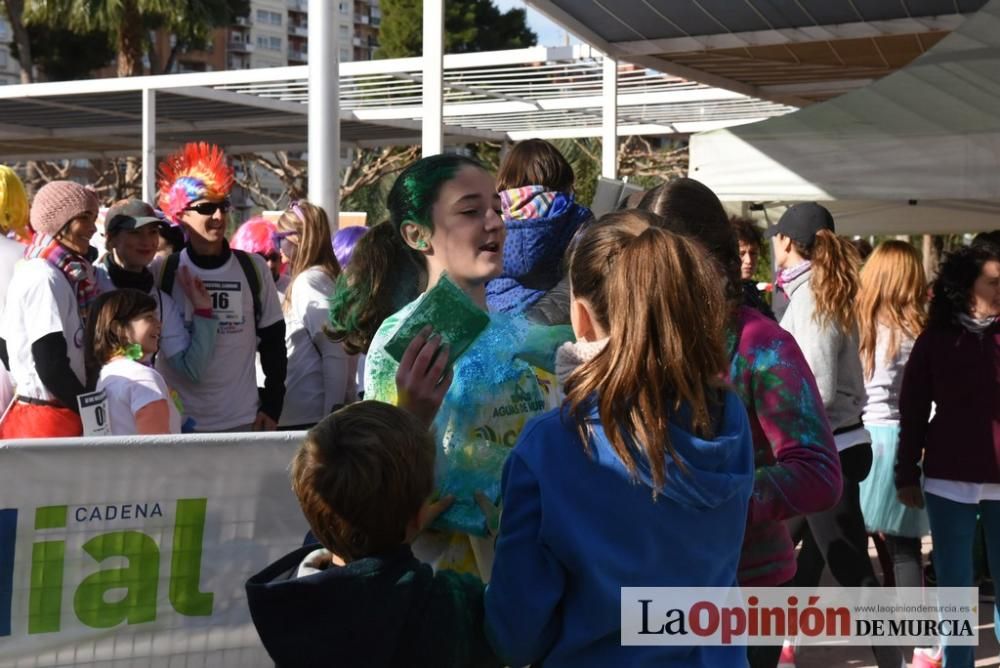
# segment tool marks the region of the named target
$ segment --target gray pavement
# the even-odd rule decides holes
[[[839,646],[808,647],[800,649],[796,657],[796,668],[877,668],[870,647],[845,645]],[[987,666],[1000,666],[1000,649],[994,633],[993,625],[993,598],[981,598],[979,633],[979,646],[976,652],[976,667]],[[870,543],[870,553],[876,573],[881,577],[881,569],[874,548]],[[827,571],[821,584],[825,586],[837,586]],[[929,539],[925,539],[923,549],[926,563],[931,545]],[[903,650],[908,662],[912,656],[913,647]]]

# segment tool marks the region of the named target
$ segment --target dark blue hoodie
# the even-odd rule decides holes
[[[522,313],[527,310],[558,283],[562,275],[563,259],[570,242],[579,228],[593,217],[589,209],[575,203],[572,195],[547,191],[537,185],[501,193],[506,231],[503,254],[503,273],[487,284],[487,305],[490,312]],[[520,194],[523,198],[519,199],[511,193]]]
[[[406,544],[387,553],[358,560],[339,568],[327,562],[299,577],[300,566],[320,545],[313,544],[292,552],[249,579],[246,588],[251,615],[263,644],[279,668],[393,668],[398,666],[436,668],[499,668],[500,664],[487,645],[483,632],[482,583],[475,577],[444,571],[434,573],[429,565],[419,562]]]
[[[593,668],[640,666],[724,668],[746,665],[746,647],[621,647],[620,587],[734,587],[753,482],[753,448],[746,410],[736,394],[728,392],[715,438],[705,441],[671,421],[670,441],[690,473],[684,474],[668,456],[666,464],[667,481],[654,502],[650,475],[640,467],[639,480],[633,480],[598,424],[590,441],[590,453],[585,451],[572,418],[556,409],[528,423],[505,466],[503,481],[503,512],[492,577],[486,591],[486,633],[501,659],[516,667],[543,660],[546,668]]]

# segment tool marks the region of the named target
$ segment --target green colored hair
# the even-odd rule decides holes
[[[390,219],[376,225],[358,241],[352,260],[340,276],[329,302],[329,325],[326,332],[331,339],[342,343],[348,354],[366,353],[373,338],[383,321],[418,296],[426,288],[427,272],[424,256],[404,243],[401,230],[404,223],[417,224],[429,230],[433,229],[432,210],[443,185],[452,179],[461,168],[469,166],[485,169],[480,163],[470,158],[456,155],[435,155],[413,162],[399,176],[388,194],[387,203]]]

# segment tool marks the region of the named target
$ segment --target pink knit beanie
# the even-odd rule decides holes
[[[77,183],[69,181],[52,181],[40,189],[33,199],[30,211],[30,225],[37,232],[54,238],[73,219],[86,212],[91,212],[96,216],[99,209],[99,203],[95,192]]]

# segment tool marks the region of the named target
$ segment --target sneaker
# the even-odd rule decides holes
[[[912,657],[911,668],[942,668],[943,664],[942,652],[941,648],[916,648]]]
[[[778,663],[776,668],[796,668],[795,655],[795,647],[793,641],[786,639],[783,643],[781,652]]]

